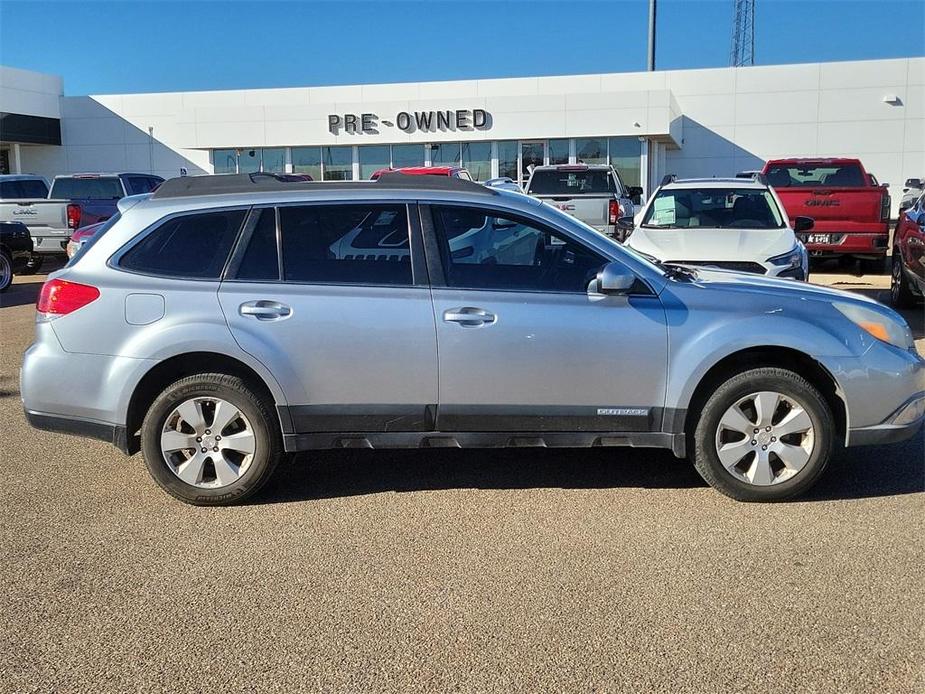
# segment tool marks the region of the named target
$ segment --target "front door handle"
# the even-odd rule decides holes
[[[290,307],[279,302],[268,300],[256,300],[240,304],[239,311],[241,315],[255,318],[262,321],[278,320],[289,317],[292,311]]]
[[[443,318],[445,322],[454,322],[466,327],[476,327],[484,325],[490,325],[496,322],[497,318],[494,314],[484,309],[473,307],[459,307],[444,311]]]

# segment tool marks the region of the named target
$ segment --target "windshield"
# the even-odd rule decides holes
[[[835,165],[828,163],[801,163],[776,165],[770,167],[766,175],[770,185],[775,188],[786,187],[816,187],[821,186],[844,187],[867,187],[861,168],[856,164]]]
[[[529,183],[528,193],[540,195],[556,195],[567,196],[581,194],[605,194],[614,192],[614,186],[613,179],[607,170],[544,170],[535,170]]]
[[[642,227],[672,229],[684,228],[689,229],[718,228],[741,229],[783,229],[783,218],[770,191],[756,188],[731,188],[678,188],[659,191],[648,208],[642,222]]]
[[[51,198],[62,199],[103,199],[107,200],[114,199],[119,199],[123,197],[122,182],[116,177],[106,178],[61,178],[54,181],[51,194]]]

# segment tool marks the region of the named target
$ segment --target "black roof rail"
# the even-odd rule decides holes
[[[494,196],[499,195],[496,190],[472,181],[446,176],[424,175],[410,175],[397,172],[384,173],[375,181],[348,181],[326,182],[288,180],[282,175],[261,172],[248,174],[231,174],[188,176],[172,178],[163,182],[152,195],[152,199],[266,192],[341,190],[424,190],[464,192]]]
[[[676,174],[666,174],[663,178],[660,184],[662,186],[666,185],[675,181],[677,178]]]

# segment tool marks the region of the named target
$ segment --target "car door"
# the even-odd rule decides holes
[[[285,393],[294,433],[432,431],[437,395],[435,325],[422,254],[412,248],[409,219],[420,219],[406,204],[351,203],[347,204],[299,204],[253,210],[219,291],[220,302],[237,344],[268,367]]]
[[[588,285],[609,259],[564,232],[532,219],[472,206],[435,205],[423,209],[433,289],[439,360],[438,426],[441,431],[594,432],[646,432],[660,429],[666,388],[667,332],[665,313],[659,299],[642,281],[631,297],[588,293]]]

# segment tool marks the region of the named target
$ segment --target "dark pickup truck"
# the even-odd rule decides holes
[[[22,222],[0,222],[0,291],[7,289],[12,282],[14,272],[20,272],[27,264],[32,257],[33,243],[28,229]]]
[[[811,232],[799,235],[812,257],[836,257],[852,259],[864,264],[869,270],[881,271],[888,253],[889,235],[890,197],[885,186],[881,186],[872,175],[868,173],[858,159],[840,158],[814,158],[810,159],[781,159],[768,161],[762,171],[782,202],[790,219],[803,216],[813,218],[815,223]]]
[[[86,173],[55,176],[49,198],[68,200],[79,205],[79,218],[71,225],[74,229],[107,220],[116,213],[118,200],[126,196],[150,192],[163,182],[164,178],[146,173],[119,173],[107,174]]]

